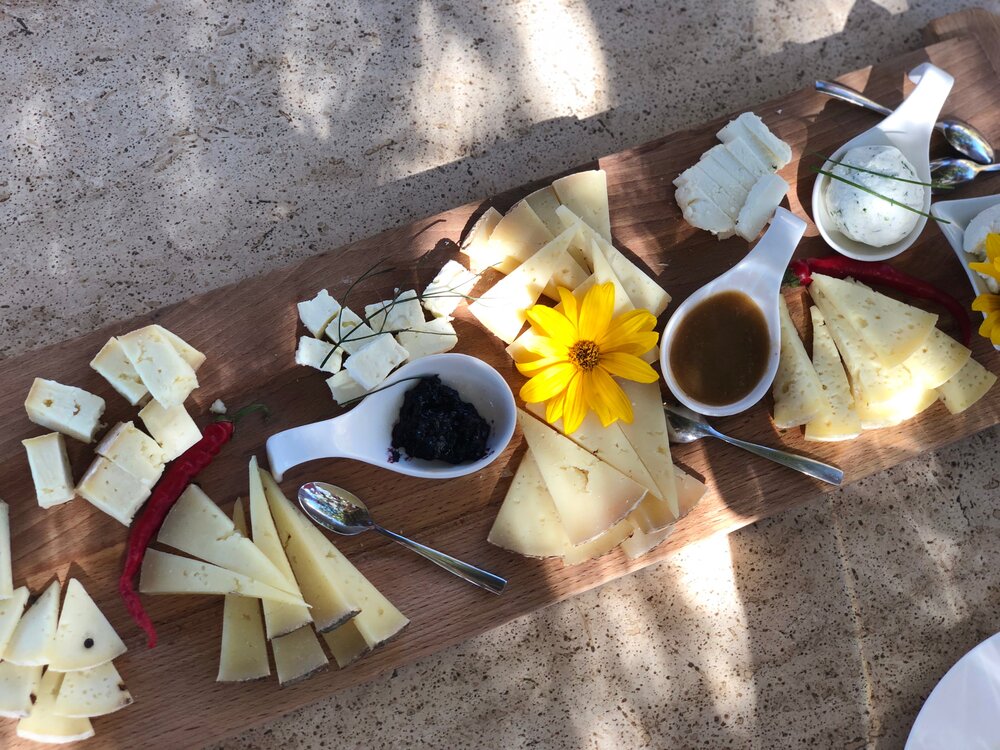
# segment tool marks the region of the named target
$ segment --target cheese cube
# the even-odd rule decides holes
[[[63,436],[58,432],[21,441],[27,452],[29,464],[39,506],[45,509],[74,499],[75,493],[70,465]]]
[[[127,357],[118,339],[112,337],[90,363],[90,367],[104,377],[114,389],[132,405],[136,405],[148,394],[148,390]]]
[[[359,350],[348,359],[345,367],[354,381],[367,390],[371,390],[381,384],[388,376],[390,372],[407,359],[409,353],[391,336],[387,334],[378,337]]]
[[[325,337],[349,354],[354,354],[362,348],[373,341],[379,335],[349,308],[343,307],[328,324],[325,330]]]
[[[193,368],[180,354],[168,338],[160,332],[164,329],[154,326],[148,326],[120,337],[120,342],[126,355],[155,400],[165,408],[169,408],[181,405],[198,385],[198,380]]]
[[[166,339],[183,359],[190,365],[193,370],[198,370],[206,359],[206,355],[196,349],[179,336],[167,329],[159,325],[153,325],[149,327],[156,331]]]
[[[468,298],[479,277],[467,270],[458,262],[450,260],[441,269],[435,277],[425,289],[421,300],[424,308],[435,317],[450,317],[457,307],[463,300]]]
[[[449,351],[456,346],[458,339],[453,326],[449,319],[441,317],[422,324],[409,331],[400,332],[396,337],[399,343],[408,353],[407,362],[413,361],[422,357]]]
[[[96,453],[114,463],[135,477],[150,485],[155,484],[163,473],[165,461],[164,450],[152,439],[129,422],[119,424],[108,433],[97,446]]]
[[[341,406],[364,396],[368,391],[364,388],[353,379],[348,371],[344,369],[327,379],[327,384],[335,401]]]
[[[312,367],[328,373],[337,373],[341,368],[343,354],[342,350],[323,340],[306,336],[300,337],[295,357],[295,362],[300,365]]]
[[[736,233],[749,242],[754,241],[763,229],[778,207],[789,189],[788,183],[782,178],[774,173],[760,178],[749,192],[745,202],[739,212],[736,224]]]
[[[129,526],[134,515],[149,496],[151,492],[151,485],[133,476],[122,468],[100,455],[90,466],[76,489],[77,494],[124,525]]]
[[[338,313],[341,308],[338,302],[331,296],[327,290],[323,288],[313,299],[297,303],[299,318],[314,337],[320,337],[333,317]]]
[[[174,460],[201,439],[202,435],[194,421],[182,405],[167,409],[155,401],[151,401],[139,412],[139,416],[154,439],[163,450],[165,462]]]
[[[420,325],[425,321],[419,298],[414,290],[408,290],[397,294],[394,300],[387,300],[364,307],[369,326],[376,331],[385,331],[396,332]]]
[[[63,385],[54,381],[36,378],[29,393],[25,406],[29,419],[36,424],[57,431],[86,443],[92,442],[100,426],[100,420],[106,405],[103,399],[80,388]]]
[[[722,128],[717,135],[720,141],[727,143],[737,139],[742,138],[769,160],[771,168],[775,171],[782,168],[790,162],[792,157],[791,147],[772,133],[758,116],[751,112],[745,112]]]

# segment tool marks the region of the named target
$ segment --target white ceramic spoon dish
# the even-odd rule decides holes
[[[911,70],[909,77],[917,86],[894,112],[877,125],[854,138],[837,150],[823,166],[824,171],[831,171],[847,152],[854,148],[868,146],[892,146],[898,149],[915,168],[919,181],[931,183],[929,148],[930,140],[938,117],[954,82],[953,77],[933,64],[925,63]],[[812,196],[813,218],[824,240],[836,251],[848,257],[864,261],[882,261],[897,256],[912,246],[926,225],[927,217],[920,216],[916,224],[907,236],[895,243],[880,248],[850,239],[837,229],[828,212],[826,194],[831,178],[821,174],[815,180]],[[920,210],[927,214],[931,205],[931,187],[923,187],[923,202]]]
[[[446,479],[468,475],[486,467],[500,455],[512,437],[516,420],[516,408],[512,392],[500,374],[481,360],[462,354],[449,353],[424,357],[401,368],[391,375],[380,388],[366,397],[350,411],[335,418],[287,430],[272,436],[267,440],[266,447],[270,468],[279,482],[289,469],[303,463],[326,458],[348,458],[406,475],[425,478]],[[438,375],[443,383],[455,389],[463,400],[473,405],[491,427],[486,456],[475,462],[453,465],[444,462],[402,457],[395,461],[389,460],[392,432],[406,393],[415,383],[411,378]]]
[[[759,401],[769,389],[777,372],[780,352],[780,325],[778,295],[787,266],[806,228],[806,223],[787,210],[779,207],[771,221],[771,225],[751,252],[734,267],[696,291],[681,304],[671,317],[664,331],[660,352],[662,373],[670,390],[681,403],[693,411],[709,416],[726,416],[744,411]],[[704,404],[686,394],[680,386],[670,365],[670,349],[679,324],[690,310],[708,297],[727,291],[744,292],[759,307],[767,323],[770,347],[767,366],[761,379],[750,393],[738,402],[721,406]]]

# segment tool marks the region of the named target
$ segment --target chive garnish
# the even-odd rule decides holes
[[[872,190],[865,186],[845,178],[832,172],[819,168],[813,167],[813,170],[819,174],[838,180],[881,199],[886,201],[891,204],[905,209],[924,217],[935,220],[940,223],[950,224],[951,222],[945,219],[937,217],[929,213],[924,212]]]
[[[928,183],[917,180],[912,180],[898,176],[872,170],[827,157],[818,152],[811,152],[814,156],[824,159],[824,164],[828,162],[837,166],[843,166],[844,168],[878,176],[909,184],[917,185],[934,189],[954,189],[955,185],[948,185],[932,182]]]

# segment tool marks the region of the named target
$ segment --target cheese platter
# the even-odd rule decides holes
[[[655,363],[656,331],[690,294],[739,262],[785,195],[791,213],[808,220],[815,153],[830,154],[871,123],[867,115],[804,90],[693,130],[677,133],[474,205],[459,208],[59,345],[0,362],[0,495],[9,514],[12,584],[0,604],[0,623],[13,622],[0,671],[3,698],[21,696],[22,729],[0,722],[0,742],[10,747],[97,734],[110,743],[197,746],[387,672],[492,627],[655,562],[685,543],[737,528],[819,495],[828,487],[708,442],[670,446]],[[992,387],[1000,355],[980,336],[964,350],[949,316],[812,268],[809,290],[786,289],[781,317],[789,367],[782,381],[837,393],[836,399],[770,400],[716,421],[729,433],[841,465],[850,482],[1000,422],[1000,389]],[[343,458],[289,467],[279,484],[266,469],[264,444],[277,433],[334,416],[380,386],[397,366],[451,350],[475,357],[496,371],[518,397],[518,436],[497,446],[481,470],[446,481]],[[1000,89],[997,24],[971,21],[953,38],[842,78],[881,99],[904,86],[907,72],[928,61],[955,77],[946,106],[1000,143],[995,106]],[[382,522],[509,578],[504,595],[494,598],[407,558],[375,535],[332,539],[301,515],[292,500],[298,486],[311,479],[330,480],[367,499]],[[608,317],[595,341],[629,323],[620,346],[570,347],[598,373],[606,362],[621,390],[582,409],[570,383],[543,394],[526,386],[548,366],[540,356],[563,319],[583,330],[604,303]],[[136,580],[158,642],[151,650],[118,592],[123,555],[167,483],[215,425],[229,426],[164,508]],[[969,305],[972,297],[961,266],[938,232],[929,229],[893,265]],[[100,664],[51,648],[62,629],[59,580],[67,583],[63,611],[105,637]],[[223,403],[267,405],[268,417],[250,413],[235,426],[213,421]],[[830,254],[809,223],[795,258]],[[913,402],[887,404],[901,367],[913,383]],[[889,322],[873,329],[857,318],[858,308],[873,305]],[[999,191],[987,175],[963,195]],[[777,429],[770,413],[779,403],[784,417]]]

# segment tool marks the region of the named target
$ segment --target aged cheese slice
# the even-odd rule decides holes
[[[23,586],[14,590],[10,596],[0,601],[0,659],[4,658],[6,648],[22,616],[29,594],[28,588]]]
[[[658,383],[643,384],[633,381],[621,380],[619,384],[632,404],[634,420],[630,423],[619,423],[624,435],[634,449],[655,483],[655,495],[665,503],[666,507],[644,501],[641,506],[646,517],[642,523],[645,530],[661,528],[677,518],[680,512],[675,475],[671,459],[666,417],[663,407],[662,395]],[[653,511],[660,512],[653,516]]]
[[[61,717],[53,712],[65,674],[47,670],[40,681],[37,691],[37,699],[27,717],[21,719],[16,728],[17,737],[47,744],[62,744],[87,739],[95,735],[90,719]]]
[[[0,717],[7,718],[22,718],[28,715],[41,680],[43,666],[19,666],[5,661],[0,663]]]
[[[260,548],[236,529],[233,522],[222,511],[197,485],[191,484],[181,495],[164,520],[157,537],[158,542],[190,555],[243,575],[295,596],[300,595],[297,589]]]
[[[266,498],[265,490],[256,457],[252,457],[249,466],[249,505],[253,541],[280,572],[285,581],[285,587],[291,586],[297,596],[306,601],[289,561],[287,551],[277,528]],[[267,634],[269,640],[296,630],[313,621],[314,613],[301,603],[287,604],[262,601]]]
[[[969,358],[957,374],[938,388],[937,392],[947,409],[953,414],[958,414],[964,411],[974,404],[986,394],[996,381],[997,377],[972,358]]]
[[[585,543],[569,547],[562,557],[562,563],[569,566],[580,564],[607,554],[629,537],[632,532],[632,525],[626,520],[622,520],[601,535]]]
[[[852,439],[861,434],[861,420],[856,410],[848,379],[841,362],[839,353],[818,307],[812,305],[810,312],[812,322],[813,340],[812,362],[826,397],[826,404],[815,417],[806,424],[804,436],[807,441],[836,441]]]
[[[633,524],[631,535],[621,543],[621,549],[629,559],[636,559],[652,550],[668,538],[675,528],[673,524],[657,531],[645,532],[637,525]]]
[[[25,402],[25,408],[29,419],[36,424],[61,433],[85,443],[91,443],[101,426],[100,421],[106,406],[104,399],[77,387],[64,385],[57,382],[36,377]]]
[[[590,226],[609,243],[612,238],[611,233],[606,171],[598,169],[580,172],[555,180],[552,186],[561,203]]]
[[[90,367],[104,377],[114,389],[132,405],[137,405],[149,392],[129,360],[117,338],[111,338],[99,352],[90,363]]]
[[[739,212],[736,223],[736,233],[749,242],[754,241],[774,214],[789,189],[788,183],[777,174],[770,174],[762,177],[758,180],[750,191],[745,202]]]
[[[242,575],[208,563],[155,550],[147,550],[140,576],[140,589],[142,593],[157,594],[226,595],[230,594],[299,606],[297,599],[291,595]]]
[[[553,236],[558,235],[563,230],[562,223],[557,216],[556,211],[561,202],[554,188],[550,185],[535,191],[522,199],[529,205]]]
[[[311,299],[297,303],[297,308],[300,320],[311,333],[313,337],[320,338],[333,318],[340,310],[341,306],[329,293],[327,289],[322,289]]]
[[[166,409],[182,405],[192,391],[198,387],[198,380],[193,368],[178,352],[169,338],[162,333],[163,329],[157,326],[148,326],[118,337],[124,352],[154,399]]]
[[[126,652],[126,646],[99,608],[77,579],[71,579],[67,582],[66,593],[54,638],[50,642],[46,660],[50,670],[64,672],[94,668],[111,661]]]
[[[165,461],[171,461],[178,457],[200,440],[202,435],[194,420],[182,405],[167,409],[156,401],[150,401],[138,414],[150,434],[163,450]]]
[[[509,273],[502,264],[509,260],[516,264],[525,262],[554,238],[545,225],[526,202],[520,202],[510,209],[498,223],[494,229],[484,250],[478,258],[479,271],[489,267],[496,267],[504,273]],[[478,269],[474,265],[473,272]]]
[[[59,602],[61,590],[59,580],[54,580],[28,610],[23,613],[3,653],[4,660],[22,666],[44,666],[58,624]]]
[[[634,529],[630,537],[622,542],[621,548],[629,559],[635,559],[650,551],[667,539],[674,529],[676,521],[662,528],[652,531],[645,531],[634,517],[641,510],[641,506],[627,518]],[[701,499],[705,493],[707,488],[704,484],[675,466],[673,468],[678,494],[680,517],[687,515]]]
[[[22,444],[26,450],[37,500],[40,507],[47,508],[67,502],[75,497],[75,492],[69,460],[63,435],[57,431],[49,434],[23,440]]]
[[[913,376],[914,380],[927,388],[937,388],[955,376],[967,362],[971,355],[971,351],[935,327],[926,341],[905,361],[904,366]]]
[[[846,318],[847,322],[865,345],[874,352],[883,366],[892,367],[902,364],[923,345],[935,327],[937,316],[878,293],[861,284],[814,273],[812,283],[837,311]]]
[[[76,488],[76,494],[124,525],[129,526],[135,514],[151,493],[151,485],[132,475],[116,464],[99,455],[84,474]]]
[[[343,624],[331,632],[323,633],[322,636],[338,665],[341,669],[346,667],[369,652],[371,648],[357,627],[353,620]]]
[[[563,556],[571,545],[533,453],[530,449],[523,456],[488,536],[487,542],[524,556],[541,558]]]
[[[260,604],[256,600],[228,594],[224,600],[222,637],[219,668],[217,676],[217,682],[242,682],[270,676],[265,633]],[[237,499],[233,512],[233,526],[239,534],[246,536],[248,532],[242,499]]]
[[[2,602],[12,596],[14,592],[12,570],[11,539],[10,533],[9,506],[0,499],[0,607],[2,607]],[[0,644],[0,655],[2,655],[2,644]]]
[[[66,673],[61,684],[54,704],[51,709],[53,714],[70,718],[89,718],[107,715],[131,705],[134,701],[123,680],[113,663],[109,661],[97,667]]]
[[[150,485],[155,484],[163,473],[165,462],[164,450],[150,437],[138,429],[129,421],[115,426],[99,443],[95,451],[100,456],[104,457],[138,479]]]
[[[274,638],[271,642],[279,684],[283,687],[303,680],[328,666],[328,661],[312,625],[308,624],[290,633]]]
[[[471,270],[478,275],[490,266],[487,253],[490,236],[503,217],[501,213],[491,206],[482,214],[461,242],[460,251],[468,257]]]
[[[562,524],[572,544],[583,544],[600,536],[620,521],[648,494],[645,488],[524,411],[518,410],[518,421],[529,447],[534,454],[557,509]]]
[[[586,280],[589,274],[585,263],[578,262],[576,255],[581,254],[572,240],[567,248],[567,252],[560,263],[554,268],[553,273],[548,282],[543,289],[542,294],[554,301],[559,301],[557,286],[573,290]]]
[[[827,401],[818,376],[791,319],[784,298],[779,295],[779,303],[781,334],[780,359],[772,390],[774,401],[774,412],[773,421],[778,428],[785,429],[805,424],[815,417],[825,408]]]

